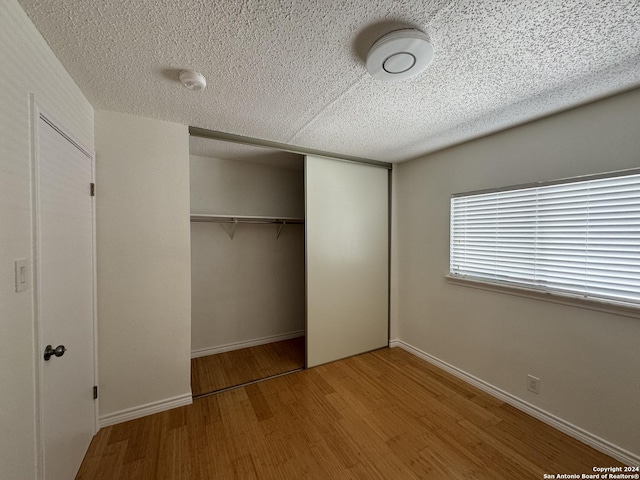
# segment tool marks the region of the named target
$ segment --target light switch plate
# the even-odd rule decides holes
[[[27,259],[16,259],[15,262],[15,286],[16,292],[27,290],[28,284]]]

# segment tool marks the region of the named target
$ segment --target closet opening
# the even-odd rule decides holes
[[[200,137],[190,136],[192,322],[191,384],[194,398],[305,368],[305,229],[304,157],[298,154]]]

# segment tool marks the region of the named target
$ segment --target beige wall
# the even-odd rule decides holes
[[[37,447],[36,416],[35,362],[40,356],[35,350],[32,274],[28,290],[16,293],[14,289],[14,259],[27,258],[31,269],[32,264],[31,171],[31,112],[29,95],[34,94],[35,102],[89,149],[93,150],[93,109],[15,0],[0,1],[0,264],[2,271],[0,282],[0,374],[0,477],[10,479],[37,479],[36,464]]]
[[[96,111],[96,139],[98,314],[100,407],[101,422],[133,409],[186,397],[190,394],[190,275],[188,130],[186,126],[106,111]]]
[[[640,319],[450,284],[444,278],[449,266],[449,200],[453,193],[625,169],[640,166],[640,89],[396,166],[397,200],[395,207],[399,257],[398,337],[409,344],[470,374],[636,455],[640,455],[640,380],[638,367],[640,363]],[[526,390],[527,373],[541,378],[540,395]]]
[[[389,340],[393,340],[398,338],[399,309],[399,259],[398,216],[394,208],[397,204],[398,200],[398,183],[396,169],[390,172],[391,178],[391,192],[390,239],[390,260],[389,289]]]
[[[285,226],[276,240],[277,227],[273,225],[239,225],[232,240],[228,233],[230,226],[212,223],[191,223],[192,281],[192,351],[199,356],[212,353],[213,349],[254,341],[303,331],[305,322],[304,257],[304,225]],[[304,185],[303,170],[276,168],[252,163],[191,156],[191,209],[193,213],[258,216],[304,217]]]
[[[191,156],[191,212],[209,214],[229,214],[251,216],[277,216],[304,217],[304,174],[302,168],[298,170],[272,167],[261,164],[241,161],[225,160],[206,157]]]

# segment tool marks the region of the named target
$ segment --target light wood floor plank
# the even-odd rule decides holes
[[[592,466],[616,466],[620,463],[498,400],[400,349],[384,349],[196,400],[191,405],[102,429],[94,439],[78,475],[77,479],[143,480],[274,479],[318,479],[468,479],[485,480],[540,479],[544,473],[592,473]]]
[[[191,380],[192,392],[194,397],[265,378],[303,368],[305,364],[305,342],[304,337],[296,338],[248,348],[197,358],[191,360]]]

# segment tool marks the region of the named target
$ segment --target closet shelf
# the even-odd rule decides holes
[[[256,224],[274,224],[279,225],[276,235],[276,239],[278,239],[285,224],[305,224],[304,218],[290,217],[249,216],[225,215],[191,214],[190,217],[190,222],[208,222],[233,224],[232,232],[228,232],[231,239],[234,237],[237,224],[241,223]]]
[[[291,224],[304,224],[304,218],[292,217],[281,217],[259,216],[224,215],[195,214],[191,214],[190,217],[191,222],[205,222],[228,223],[246,223],[269,224],[280,224],[284,223]]]

